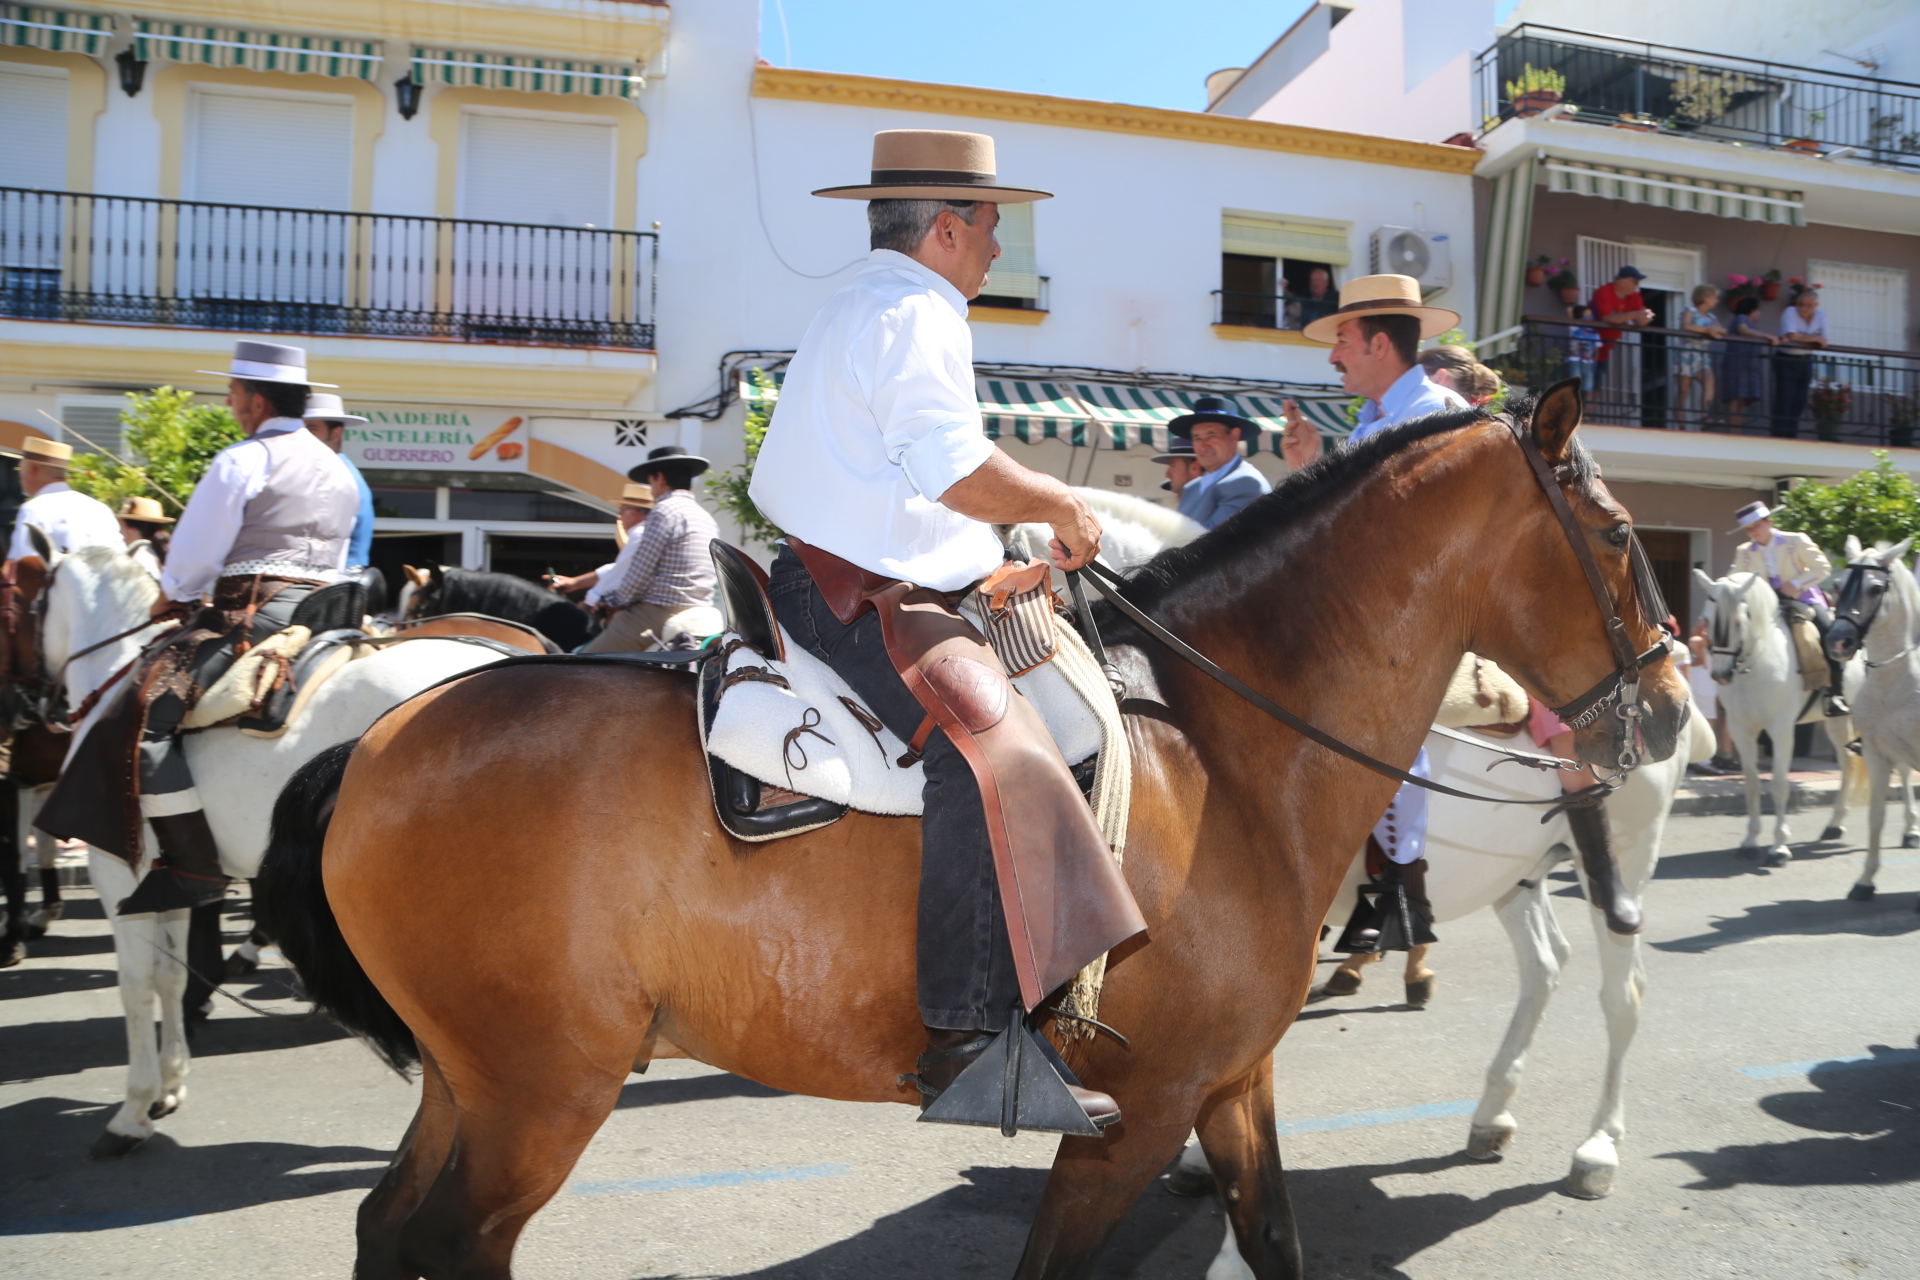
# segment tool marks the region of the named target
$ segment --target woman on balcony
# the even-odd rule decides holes
[[[1725,337],[1727,331],[1713,315],[1720,296],[1716,286],[1703,283],[1694,287],[1691,294],[1691,305],[1682,312],[1680,327],[1685,333],[1699,336],[1678,340],[1672,369],[1676,380],[1676,422],[1685,430],[1701,431],[1714,402],[1715,382],[1711,353],[1715,340]],[[1699,410],[1694,409],[1693,390],[1697,381],[1701,391]]]
[[[1721,395],[1728,408],[1728,427],[1733,430],[1743,426],[1749,409],[1764,398],[1765,367],[1769,348],[1777,342],[1774,337],[1759,330],[1753,323],[1753,316],[1761,304],[1758,295],[1748,295],[1734,304],[1732,321],[1726,335],[1721,373]]]
[[[1773,353],[1774,413],[1771,435],[1790,438],[1796,434],[1799,419],[1807,404],[1814,370],[1814,352],[1830,344],[1826,315],[1813,288],[1803,288],[1782,318],[1777,350]]]

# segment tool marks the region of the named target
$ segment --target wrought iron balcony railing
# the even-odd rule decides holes
[[[1907,168],[1920,168],[1920,85],[1631,41],[1529,24],[1514,28],[1476,59],[1476,83],[1483,133],[1509,119],[1537,115],[1563,102],[1573,108],[1560,118],[1596,125],[1668,133],[1727,144],[1781,149]]]
[[[0,316],[271,332],[653,349],[658,236],[652,233],[92,195],[0,187]]]
[[[1774,345],[1748,338],[1713,338],[1662,328],[1615,330],[1557,318],[1527,317],[1514,350],[1492,362],[1509,381],[1540,389],[1568,377],[1580,378],[1586,391],[1586,419],[1594,424],[1823,440],[1877,447],[1915,447],[1920,409],[1920,354],[1833,346],[1815,350]],[[1617,336],[1609,349],[1601,339],[1609,331]]]
[[[1214,291],[1214,323],[1222,325],[1299,331],[1306,323],[1333,312],[1338,306],[1337,296],[1316,300],[1292,293],[1274,294],[1223,289]]]

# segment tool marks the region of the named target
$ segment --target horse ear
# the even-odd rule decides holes
[[[1701,569],[1695,567],[1692,571],[1692,578],[1699,589],[1711,596],[1716,586],[1715,580]]]
[[[1531,427],[1534,439],[1546,461],[1556,467],[1566,462],[1569,455],[1574,434],[1582,419],[1584,403],[1578,379],[1567,379],[1556,384],[1545,393],[1535,405]]]
[[[35,554],[45,563],[51,564],[55,554],[47,535],[38,525],[27,523],[29,540],[34,549]]]
[[[429,580],[436,586],[443,586],[445,579],[445,566],[436,563],[428,567]]]
[[[1903,558],[1910,548],[1914,540],[1911,535],[1886,551],[1879,556],[1882,567],[1890,567]]]
[[[424,588],[428,581],[428,575],[425,570],[416,568],[410,565],[402,564],[403,576],[417,588]]]
[[[1856,535],[1849,533],[1846,537],[1844,547],[1846,559],[1849,563],[1859,560],[1863,555],[1863,547]]]

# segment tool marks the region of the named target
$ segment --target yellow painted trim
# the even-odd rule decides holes
[[[669,12],[665,3],[628,3],[588,12],[577,6],[564,13],[546,5],[448,4],[441,0],[297,0],[143,0],[136,9],[142,16],[194,23],[317,35],[374,36],[407,43],[481,51],[551,53],[599,61],[626,60],[641,62],[654,57],[664,41]],[[388,63],[381,66],[380,83],[389,84],[406,70]]]
[[[531,473],[553,480],[570,488],[617,505],[628,482],[624,475],[598,462],[549,441],[536,438],[529,441],[528,468]]]
[[[510,405],[542,409],[612,410],[625,406],[652,382],[656,366],[650,357],[644,367],[578,364],[578,352],[555,349],[553,365],[532,365],[486,358],[487,346],[422,341],[415,359],[382,359],[341,356],[314,357],[315,376],[343,385],[353,399],[374,402]],[[195,373],[198,369],[219,368],[230,358],[234,334],[177,330],[182,345],[159,348],[86,341],[50,342],[0,340],[0,366],[7,384],[54,385],[113,392],[167,385],[223,396],[224,381]]]
[[[1481,157],[1477,150],[1197,113],[992,90],[763,66],[756,70],[753,93],[760,97],[1059,126],[1267,150],[1470,175]]]
[[[162,198],[180,199],[184,172],[187,105],[193,85],[222,85],[349,97],[353,105],[352,176],[347,208],[360,212],[372,211],[372,179],[375,142],[385,129],[386,99],[379,87],[357,79],[273,72],[259,72],[241,68],[215,68],[168,63],[148,72],[153,114],[161,128],[159,185]],[[258,204],[276,205],[272,191],[262,190]]]
[[[1225,340],[1313,347],[1330,351],[1329,345],[1313,341],[1298,331],[1275,329],[1253,326],[1216,324],[1212,326],[1215,336]]]
[[[637,202],[637,163],[646,152],[648,140],[648,117],[626,100],[452,86],[436,91],[428,108],[429,134],[437,146],[436,209],[439,217],[458,217],[460,126],[463,109],[470,106],[597,117],[611,120],[615,131],[614,228],[634,230]]]
[[[91,56],[72,52],[52,52],[29,47],[11,47],[0,48],[0,61],[66,69],[69,89],[69,100],[66,191],[89,192],[94,189],[95,118],[104,111],[106,104],[107,78],[101,63]]]
[[[1043,310],[974,305],[969,306],[968,319],[993,323],[1034,326],[1041,324],[1051,312]]]

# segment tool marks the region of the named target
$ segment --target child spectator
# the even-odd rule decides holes
[[[1572,311],[1572,317],[1577,323],[1569,330],[1568,357],[1569,375],[1579,379],[1583,393],[1591,393],[1596,389],[1598,360],[1602,334],[1592,325],[1593,313],[1591,306],[1576,303]]]

